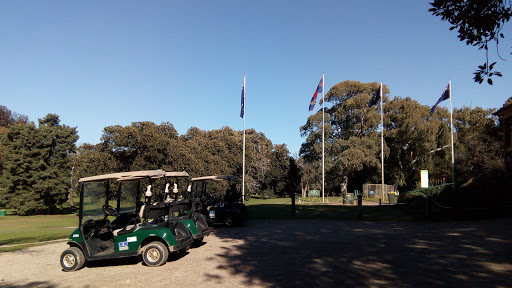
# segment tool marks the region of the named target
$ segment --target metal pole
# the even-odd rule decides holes
[[[454,145],[453,126],[453,110],[452,106],[451,87],[451,80],[449,80],[449,89],[450,109],[450,113],[451,139],[451,144],[452,164],[452,183],[455,183],[455,177],[454,173],[455,169],[454,158]]]
[[[245,202],[245,143],[246,139],[245,134],[245,125],[246,127],[245,120],[245,114],[246,116],[245,109],[245,80],[246,76],[244,72],[244,79],[243,84],[244,94],[243,99],[244,103],[243,124],[243,164],[242,183],[242,200],[244,204]]]
[[[381,174],[382,184],[381,188],[382,194],[382,200],[384,200],[384,141],[383,134],[384,130],[383,121],[383,102],[382,97],[383,99],[382,90],[382,82],[381,80],[380,87],[380,93],[379,91],[380,96],[381,124]]]
[[[322,83],[323,87],[322,88],[322,117],[323,115],[322,122],[322,202],[325,202],[325,197],[324,193],[325,185],[325,134],[325,123],[324,108],[325,98],[324,100],[325,92],[325,87],[324,74],[323,72],[322,79]]]

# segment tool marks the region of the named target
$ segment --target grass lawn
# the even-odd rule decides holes
[[[67,238],[70,234],[78,225],[78,217],[73,214],[68,215],[51,215],[29,216],[4,216],[0,217],[0,245],[19,244]],[[14,249],[5,247],[0,249],[0,252],[8,251]]]
[[[287,198],[267,199],[250,199],[246,204],[250,219],[317,219],[340,220],[354,220],[377,221],[412,221],[412,217],[408,216],[399,206],[388,205],[376,206],[363,206],[360,213],[359,207],[355,205],[333,205],[340,204],[339,197],[331,197],[328,202],[322,203],[321,198],[318,200],[313,199],[305,204],[299,204],[298,198],[296,201],[295,216],[291,216],[291,199]]]

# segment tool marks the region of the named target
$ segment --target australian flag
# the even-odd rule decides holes
[[[435,110],[439,103],[450,98],[450,83],[448,83],[448,84],[444,90],[441,96],[438,100],[435,105],[433,105],[430,111],[431,114],[433,114]]]
[[[323,93],[323,77],[322,77],[313,96],[312,97],[309,107],[309,111],[313,111],[316,101],[316,100],[318,93]]]
[[[380,99],[381,95],[380,94],[381,88],[379,85],[379,87],[375,92],[368,105],[368,107],[371,107],[375,105]]]
[[[244,118],[245,107],[245,74],[244,76],[244,80],[241,95],[241,108],[240,117],[243,118]]]

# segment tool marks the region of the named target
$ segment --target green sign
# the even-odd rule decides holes
[[[309,197],[320,197],[320,190],[309,190]]]

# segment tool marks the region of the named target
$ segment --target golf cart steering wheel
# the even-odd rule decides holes
[[[95,225],[95,221],[92,219],[87,219],[89,220],[85,221],[84,225],[87,226],[91,227]]]
[[[108,216],[117,216],[117,212],[116,209],[109,205],[103,205],[103,209],[104,213]]]

